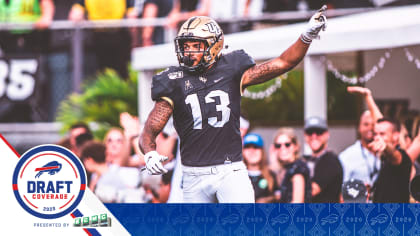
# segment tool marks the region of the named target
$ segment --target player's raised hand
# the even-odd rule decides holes
[[[162,162],[168,160],[168,157],[160,155],[157,151],[150,151],[144,155],[146,166],[146,168],[149,174],[153,175],[157,175],[167,173],[168,171],[163,167]]]
[[[301,40],[305,43],[309,44],[311,43],[313,39],[318,39],[319,37],[319,32],[326,29],[327,19],[324,13],[326,12],[327,6],[323,5],[311,18],[305,30],[302,34],[301,36]]]

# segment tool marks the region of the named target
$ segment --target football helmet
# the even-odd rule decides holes
[[[177,36],[174,41],[176,54],[180,66],[185,68],[190,72],[202,72],[219,59],[224,42],[224,36],[221,28],[214,20],[209,17],[203,16],[195,16],[188,19],[181,27]],[[202,51],[190,51],[187,53],[202,53],[202,57],[197,65],[193,66],[194,61],[190,57],[184,53],[184,43],[188,41],[197,42],[203,42],[205,46]]]

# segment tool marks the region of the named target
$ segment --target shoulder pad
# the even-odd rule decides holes
[[[166,69],[153,76],[152,85],[152,100],[156,101],[157,100],[162,97],[167,97],[171,98],[172,93],[175,89],[176,83],[176,79],[184,77],[182,69],[178,67],[170,67]]]

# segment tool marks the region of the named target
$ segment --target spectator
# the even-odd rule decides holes
[[[97,180],[93,186],[92,183],[89,187],[101,201],[109,203],[114,202],[138,202],[136,203],[144,202],[145,193],[143,189],[139,188],[140,184],[140,174],[137,168],[123,167],[111,164],[107,164],[105,153],[106,147],[101,143],[93,141],[89,141],[82,148],[81,157],[87,171],[92,172],[92,176],[96,176]]]
[[[45,0],[33,1],[33,3],[24,5],[26,1],[11,0],[7,1],[3,1],[0,5],[0,21],[3,22],[14,23],[33,22],[35,29],[45,29],[49,27],[54,17],[55,7],[53,0]],[[36,50],[35,46],[41,46],[36,43],[46,44],[41,41],[45,41],[46,38],[41,38],[46,34],[39,34],[39,31],[27,32],[29,31],[14,31],[1,36],[1,42],[7,41],[6,45],[3,49],[7,54],[8,50],[15,51],[22,49],[24,53],[27,50]],[[31,48],[24,48],[29,47]]]
[[[420,154],[420,138],[419,133],[412,141],[408,134],[408,132],[404,125],[405,124],[400,124],[401,129],[400,131],[399,144],[400,148],[406,151],[411,160],[413,164],[411,172],[411,179],[418,173],[420,168],[418,165],[417,160]],[[347,87],[348,92],[361,95],[364,99],[375,122],[384,117],[375,102],[372,95],[370,89],[362,87],[357,86]]]
[[[251,133],[244,136],[244,144],[243,153],[244,161],[247,167],[249,176],[251,180],[254,189],[255,199],[257,203],[267,203],[274,202],[274,190],[277,185],[274,173],[268,169],[266,155],[264,149],[263,140],[261,136],[255,133]]]
[[[367,147],[381,159],[382,163],[380,172],[374,187],[373,203],[409,203],[409,185],[411,168],[412,164],[410,158],[406,152],[398,147],[400,132],[400,124],[392,119],[382,118],[377,121],[375,125],[374,140]]]
[[[166,203],[168,200],[170,192],[171,187],[171,183],[173,172],[173,170],[171,170],[166,173],[162,175],[162,177],[160,186],[159,191],[159,202],[162,203]]]
[[[263,9],[262,9],[264,13],[273,13],[283,11],[292,11],[297,10],[297,0],[264,0]],[[306,1],[303,0],[303,2],[307,5]],[[321,6],[323,5],[321,3],[318,7],[318,9],[320,5]],[[302,10],[306,10],[308,9],[304,9]]]
[[[50,102],[50,97],[49,88],[50,82],[47,74],[49,70],[46,62],[50,44],[50,31],[46,30],[50,25],[54,16],[55,8],[53,0],[34,0],[29,2],[21,0],[4,0],[0,2],[0,23],[33,23],[34,30],[22,30],[0,31],[0,57],[7,57],[8,64],[15,59],[34,59],[31,64],[34,71],[25,71],[24,77],[33,76],[34,84],[24,82],[28,79],[21,80],[19,76],[15,92],[10,91],[9,98],[0,100],[0,122],[44,122],[49,119],[48,115]],[[15,77],[15,72],[9,72],[2,68],[2,78]],[[20,60],[16,60],[14,63],[22,65]],[[13,69],[13,65],[5,65]],[[22,95],[25,97],[23,101]]]
[[[162,177],[159,185],[159,189],[156,191],[153,189],[146,189],[146,192],[151,195],[151,200],[149,200],[149,202],[154,203],[167,203],[169,198],[171,187],[171,183],[173,174],[173,170],[168,170],[168,172],[162,175]]]
[[[337,203],[341,201],[340,199],[341,187],[343,180],[343,170],[336,154],[331,151],[328,151],[328,146],[329,134],[327,124],[325,120],[319,117],[310,117],[305,121],[304,132],[305,140],[312,152],[312,155],[308,156],[304,156],[310,171],[312,192],[312,197],[311,201],[314,203]]]
[[[78,155],[80,155],[80,151],[83,145],[87,142],[93,140],[93,135],[90,133],[83,133],[79,135],[76,138],[76,146],[78,151],[79,151]]]
[[[210,12],[211,4],[211,0],[174,0],[174,4],[172,9],[168,16],[168,20],[167,27],[171,29],[177,29],[180,22],[183,22],[191,17],[196,16],[208,16]]]
[[[129,162],[130,156],[129,157],[130,151],[130,145],[124,134],[123,130],[119,128],[113,127],[107,132],[105,136],[104,143],[106,147],[106,162],[112,164],[120,166],[127,166]]]
[[[87,173],[88,179],[88,184],[89,188],[93,191],[95,190],[94,186],[91,182],[91,177],[92,175],[99,178],[103,174],[108,170],[108,166],[105,160],[105,147],[102,143],[91,141],[89,141],[82,146],[80,157],[85,167]]]
[[[107,132],[104,139],[104,143],[106,148],[105,155],[106,159],[106,163],[111,166],[115,166],[115,169],[120,169],[117,167],[125,167],[130,166],[131,157],[130,156],[130,141],[126,137],[123,130],[117,127],[113,127]],[[98,176],[92,175],[92,183],[94,186],[99,179]]]
[[[143,19],[151,19],[159,17],[167,17],[169,14],[173,6],[171,5],[173,4],[172,0],[146,0],[144,4],[143,13]],[[151,46],[156,44],[160,44],[164,43],[164,27],[145,26],[142,30],[142,46]]]
[[[128,78],[128,69],[127,69],[131,54],[132,39],[129,32],[126,28],[120,28],[116,29],[106,29],[94,30],[93,35],[93,45],[100,71],[106,68],[112,68],[116,70],[122,78]],[[76,0],[69,14],[69,19],[76,22],[84,19],[85,10],[89,20],[123,19],[125,17],[133,19],[137,17],[137,13],[134,7],[134,0],[129,0],[113,1],[105,0],[100,2],[91,0]],[[132,33],[135,38],[136,31],[133,30]]]
[[[127,147],[128,156],[129,155],[134,152],[134,156],[133,154],[128,160],[128,164],[127,165],[131,167],[138,167],[143,166],[145,165],[144,161],[143,154],[140,150],[137,144],[138,142],[139,137],[140,125],[138,118],[138,117],[130,115],[129,113],[125,112],[124,112],[120,114],[120,126],[123,127],[123,131]]]
[[[80,151],[78,148],[76,139],[79,135],[84,134],[86,133],[91,134],[91,131],[87,124],[86,124],[82,122],[80,122],[73,124],[70,128],[69,134],[70,150],[78,156],[80,156]]]
[[[69,137],[65,137],[61,139],[56,143],[56,144],[60,146],[64,147],[70,150],[71,150],[70,138]]]
[[[299,152],[300,146],[296,134],[292,128],[281,128],[277,131],[273,141],[272,150],[281,166],[280,170],[277,174],[277,182],[281,183],[280,190],[280,203],[302,203],[311,201],[311,183],[309,174],[309,170],[305,162],[299,158]]]
[[[343,181],[346,182],[352,179],[356,179],[362,181],[366,186],[368,190],[372,187],[376,179],[379,172],[380,166],[380,161],[373,153],[368,150],[368,144],[373,141],[373,130],[375,121],[373,119],[370,111],[366,111],[362,113],[359,121],[358,130],[358,135],[359,139],[353,144],[347,148],[339,154],[339,159],[343,168]]]

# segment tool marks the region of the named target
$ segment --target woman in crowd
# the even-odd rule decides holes
[[[276,199],[282,203],[299,203],[310,202],[311,194],[311,188],[309,170],[305,162],[299,158],[299,151],[300,147],[295,133],[292,128],[280,128],[276,133],[271,149],[281,167],[277,172],[276,180],[280,184],[279,191],[276,192]]]
[[[263,148],[263,140],[261,136],[255,133],[251,133],[244,136],[244,144],[243,153],[244,161],[247,167],[250,179],[254,188],[255,197],[256,203],[269,203],[274,201],[274,189],[277,184],[275,181],[275,176],[273,172],[268,169],[268,165],[266,155]]]

